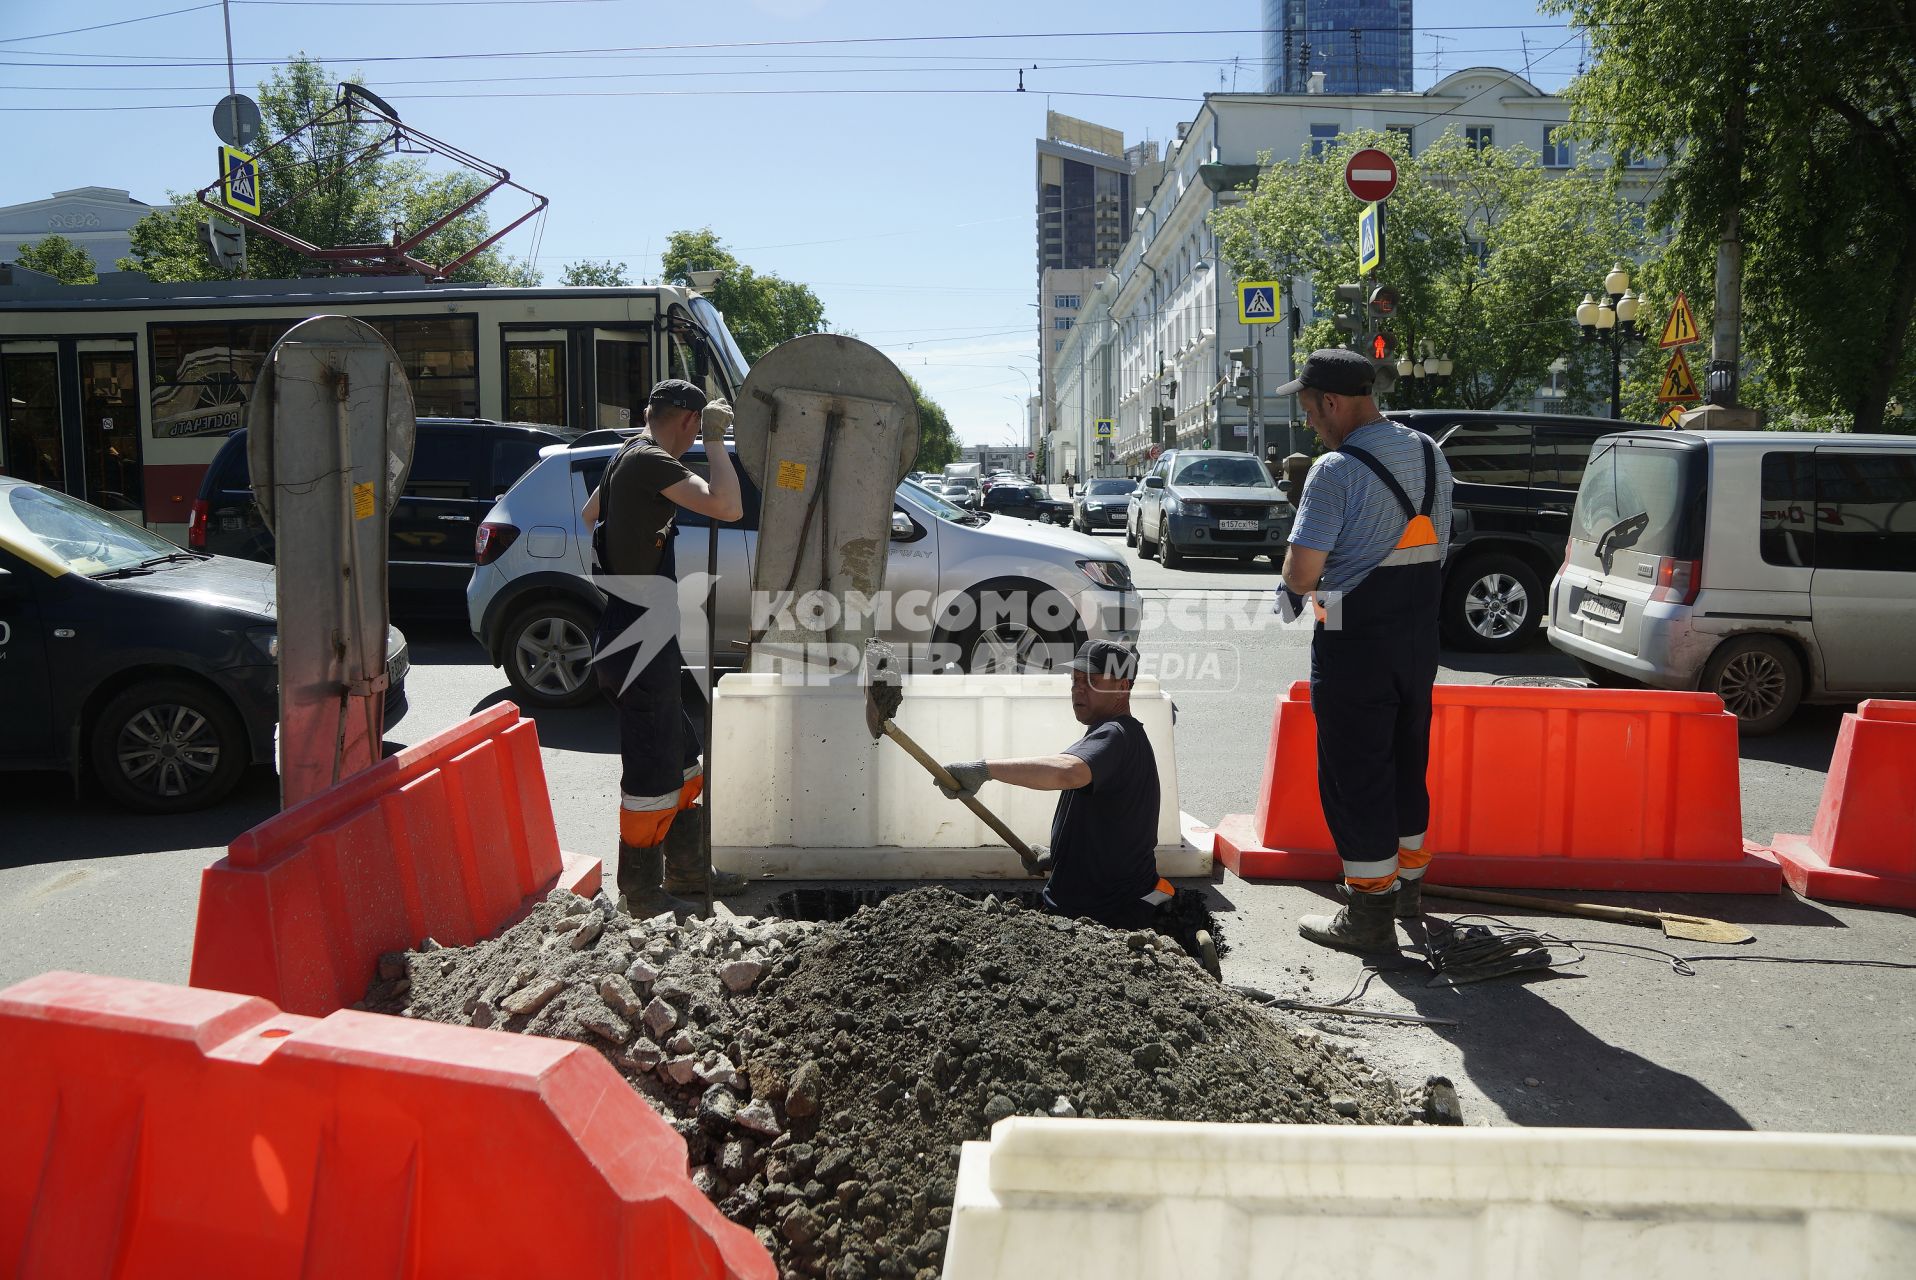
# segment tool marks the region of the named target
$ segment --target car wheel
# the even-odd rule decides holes
[[[1456,647],[1485,652],[1509,652],[1525,646],[1538,631],[1544,604],[1544,588],[1535,570],[1518,557],[1505,554],[1485,554],[1465,561],[1446,576],[1442,616],[1446,635]]]
[[[1621,689],[1642,687],[1640,682],[1631,677],[1580,658],[1575,660],[1580,672],[1598,688]]]
[[[1778,729],[1793,716],[1803,693],[1803,671],[1800,661],[1788,645],[1774,637],[1752,636],[1729,641],[1719,646],[1705,667],[1702,690],[1719,695],[1728,711],[1737,716],[1739,732],[1745,736],[1762,736]]]
[[[132,686],[110,699],[92,725],[90,752],[94,774],[109,797],[119,805],[152,813],[176,813],[210,806],[226,796],[238,782],[251,756],[246,732],[238,715],[217,691],[192,681],[160,679]]]
[[[967,625],[948,632],[948,638],[957,650],[960,668],[969,674],[1032,674],[1059,670],[1073,653],[1075,637],[1069,627],[1055,631],[1033,616],[1043,589],[1029,590],[1006,588],[970,592],[970,619]],[[1010,608],[994,610],[992,627],[983,627],[985,599],[1006,603]],[[999,613],[1008,614],[1009,621],[998,618]]]
[[[1133,523],[1127,520],[1125,530],[1125,546],[1134,548],[1138,546],[1139,540],[1137,529]]]
[[[1141,559],[1148,560],[1156,557],[1158,549],[1156,544],[1151,541],[1144,535],[1142,519],[1140,517],[1137,534],[1139,555]]]
[[[593,610],[581,603],[567,598],[551,598],[534,603],[513,616],[502,638],[503,663],[510,686],[524,703],[542,710],[583,706],[598,696],[598,686],[590,668],[592,638],[599,621]]]
[[[1167,568],[1179,568],[1185,563],[1185,557],[1166,536],[1160,542],[1158,548],[1158,557],[1161,563]]]

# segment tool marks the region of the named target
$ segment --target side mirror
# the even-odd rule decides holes
[[[916,527],[910,516],[900,510],[894,509],[892,514],[891,533],[892,541],[909,540],[916,535]]]
[[[1162,490],[1165,486],[1165,479],[1161,476],[1153,475],[1145,479],[1144,484],[1145,488],[1149,489]]]

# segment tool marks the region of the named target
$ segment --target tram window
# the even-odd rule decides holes
[[[474,316],[430,316],[368,320],[391,344],[410,381],[417,415],[468,418],[479,416],[476,369],[477,344],[477,322]]]
[[[0,427],[4,427],[4,463],[6,474],[57,489],[65,489],[64,462],[58,390],[57,357],[53,354],[23,353],[0,356],[0,386],[5,386],[5,398],[0,400]]]
[[[504,417],[508,420],[562,426],[566,424],[565,403],[566,389],[564,344],[559,342],[508,345],[506,352],[506,388]]]

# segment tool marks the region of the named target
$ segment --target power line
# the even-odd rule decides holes
[[[210,0],[209,3],[105,23],[36,35],[0,38],[0,44],[11,44],[107,29],[220,7],[219,0]]]
[[[431,100],[477,101],[495,99],[633,97],[856,96],[1017,96],[1022,92],[1013,88],[828,88],[813,89],[794,88],[788,89],[717,89],[520,92],[497,94],[436,94],[408,95],[403,101],[411,102]],[[186,103],[72,107],[43,106],[23,107],[0,107],[0,112],[98,113],[103,112],[175,110],[204,110],[205,102]],[[1111,100],[1168,102],[1198,104],[1201,98],[1088,91],[1048,90],[1054,96]]]

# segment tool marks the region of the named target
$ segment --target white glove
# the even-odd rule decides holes
[[[701,424],[703,438],[707,441],[722,441],[733,420],[733,410],[727,401],[722,398],[709,402],[702,414]]]
[[[1034,867],[1037,874],[1049,877],[1055,865],[1055,859],[1049,848],[1043,845],[1030,845],[1029,847],[1034,857]]]

